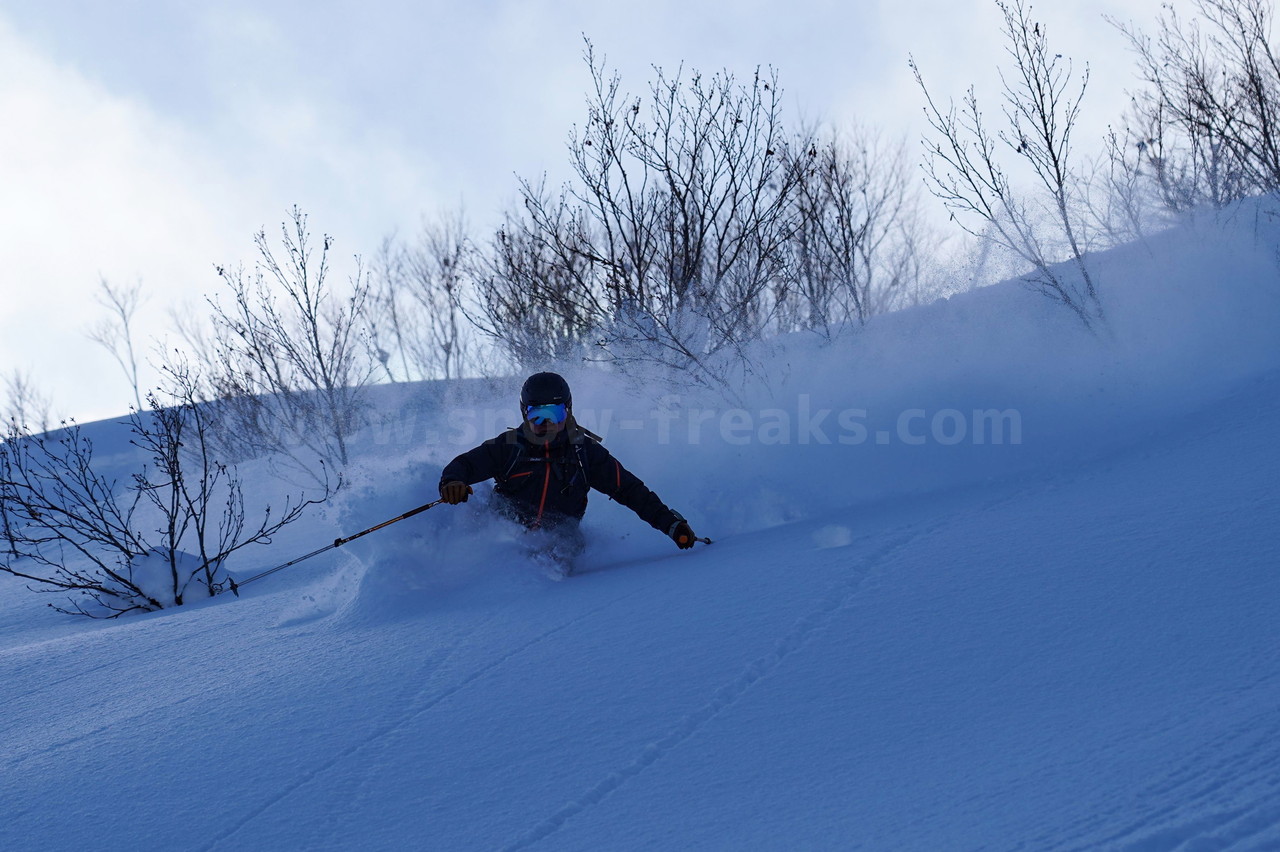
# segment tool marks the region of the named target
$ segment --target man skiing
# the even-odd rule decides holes
[[[557,373],[541,372],[527,378],[520,393],[522,424],[456,457],[443,469],[439,489],[442,500],[453,505],[466,502],[475,483],[494,478],[498,510],[545,536],[550,554],[568,569],[585,544],[578,524],[585,513],[589,489],[594,488],[634,511],[643,520],[673,539],[682,550],[692,547],[697,539],[684,517],[668,507],[641,480],[623,467],[599,442],[597,438],[578,425],[572,414],[572,397],[568,383]]]

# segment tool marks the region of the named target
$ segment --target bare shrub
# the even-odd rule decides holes
[[[1168,223],[1168,218],[1160,201],[1156,183],[1151,180],[1147,162],[1150,137],[1135,137],[1132,130],[1122,135],[1112,128],[1105,138],[1105,155],[1093,162],[1091,172],[1083,175],[1080,187],[1083,197],[1082,206],[1091,221],[1093,232],[1098,234],[1103,248],[1144,240],[1150,232]]]
[[[140,387],[138,358],[134,343],[134,318],[142,300],[142,286],[140,282],[127,287],[113,285],[105,278],[100,278],[99,304],[108,311],[108,316],[91,327],[87,333],[88,338],[103,347],[113,358],[124,373],[133,392],[135,407],[140,410],[143,406]]]
[[[1280,60],[1270,42],[1273,11],[1269,0],[1193,0],[1199,19],[1182,20],[1171,6],[1166,6],[1154,38],[1111,18],[1113,23],[1128,39],[1137,56],[1147,88],[1137,94],[1138,128],[1146,164],[1167,208],[1179,213],[1205,205],[1220,208],[1249,195],[1272,192],[1280,187]]]
[[[467,315],[476,311],[473,270],[475,249],[468,235],[464,216],[459,213],[425,222],[413,238],[388,237],[381,246],[369,273],[370,293],[365,307],[375,354],[390,381],[458,378],[485,372],[485,357]]]
[[[944,112],[933,99],[914,60],[911,65],[927,102],[926,113],[935,138],[925,140],[927,181],[932,192],[944,202],[962,228],[981,239],[992,240],[1033,267],[1026,281],[1032,288],[1070,309],[1086,327],[1095,328],[1106,320],[1094,276],[1085,260],[1084,221],[1074,192],[1079,179],[1072,170],[1072,137],[1088,82],[1088,70],[1077,81],[1070,62],[1049,48],[1044,26],[1032,20],[1024,0],[997,3],[1003,16],[1006,50],[1012,65],[1007,74],[1002,70],[1004,127],[992,133],[984,120],[974,88],[969,89],[958,111],[953,104]],[[1037,191],[1025,192],[1014,188],[1007,160],[1008,155],[1029,171]],[[1061,259],[1070,262],[1074,275],[1056,265]]]
[[[128,420],[134,443],[146,456],[145,465],[122,480],[106,475],[95,466],[93,443],[73,421],[58,431],[39,436],[11,421],[0,449],[0,528],[4,545],[0,570],[34,583],[32,590],[66,595],[66,602],[49,605],[63,613],[112,618],[131,612],[159,610],[217,594],[226,581],[225,560],[252,543],[265,542],[319,500],[288,496],[278,516],[269,505],[258,505],[254,521],[249,520],[242,481],[234,468],[215,459],[211,435],[216,426],[208,408],[197,401],[197,382],[189,372],[175,371],[169,392],[148,394],[148,410],[134,410]]]
[[[348,438],[361,424],[362,390],[371,380],[375,369],[363,326],[368,287],[358,263],[348,294],[340,298],[331,291],[328,280],[332,238],[324,236],[318,258],[312,251],[306,216],[295,207],[282,228],[283,257],[279,259],[262,231],[254,238],[260,256],[251,275],[242,269],[217,268],[230,296],[229,305],[212,298],[212,329],[207,337],[194,341],[205,348],[205,396],[213,403],[219,425],[215,438],[226,457],[236,460],[271,455],[296,475],[325,491],[349,460]]]
[[[588,41],[585,58],[592,80],[585,125],[572,133],[569,145],[575,179],[556,195],[527,180],[522,185],[523,211],[509,215],[485,270],[483,328],[502,339],[517,360],[571,355],[594,344],[597,357],[619,366],[657,364],[694,381],[725,390],[729,371],[722,356],[740,365],[743,345],[774,329],[784,244],[790,233],[791,199],[799,179],[780,120],[780,97],[776,76],[758,73],[744,84],[726,72],[709,77],[680,70],[671,78],[659,69],[646,97],[624,96],[618,75],[608,74]]]
[[[553,204],[546,199],[544,188],[525,185],[524,193],[535,198],[540,219],[509,211],[502,227],[496,232],[474,267],[479,293],[479,306],[471,318],[476,328],[496,342],[511,362],[524,370],[589,357],[594,331],[607,315],[603,305],[593,296],[592,263],[576,238],[580,214],[563,195]]]
[[[864,324],[868,318],[909,300],[920,275],[921,222],[918,215],[919,203],[904,150],[864,131],[845,136],[832,131],[824,141],[789,147],[799,175],[793,200],[794,218],[787,244],[787,286],[778,296],[786,311],[780,324],[785,329],[812,329],[827,336],[840,327]]]
[[[0,423],[14,423],[36,433],[48,432],[52,425],[51,410],[51,402],[47,396],[39,390],[30,374],[15,368],[3,376],[4,392],[4,407],[0,411]]]

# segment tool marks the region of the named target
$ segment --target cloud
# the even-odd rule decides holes
[[[264,226],[271,234],[294,203],[310,213],[314,230],[335,234],[339,256],[367,251],[392,224],[409,220],[433,202],[423,190],[425,165],[407,154],[401,141],[349,121],[323,101],[296,91],[241,91],[228,108],[219,108],[220,132],[211,132],[188,115],[161,114],[147,99],[115,92],[70,64],[54,61],[0,17],[0,234],[0,371],[26,369],[55,401],[55,409],[84,419],[123,413],[133,393],[109,355],[83,337],[86,326],[104,315],[92,296],[101,276],[119,284],[141,280],[149,299],[139,317],[141,343],[168,332],[167,309],[219,288],[214,263],[253,263],[252,235]]]
[[[193,152],[192,140],[138,103],[115,96],[73,70],[47,60],[0,20],[0,188],[0,233],[0,369],[28,368],[61,408],[93,413],[120,412],[132,396],[102,352],[83,339],[82,330],[99,312],[90,296],[101,275],[121,283],[141,277],[154,293],[194,292],[212,276],[210,261],[231,248],[230,231],[212,211],[229,206],[234,190],[215,165]]]

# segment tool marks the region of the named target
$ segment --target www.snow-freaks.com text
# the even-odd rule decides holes
[[[642,416],[609,408],[574,408],[574,417],[581,426],[606,440],[611,433],[642,432],[651,434],[658,444],[797,445],[962,445],[1020,445],[1023,440],[1022,413],[1016,408],[956,409],[904,408],[893,413],[856,408],[836,409],[815,405],[809,395],[799,395],[793,408],[771,407],[761,409],[685,407],[677,396],[665,397]],[[491,438],[516,422],[518,415],[510,406],[498,408],[458,407],[429,418],[413,412],[383,413],[369,423],[374,443],[381,446],[426,441],[454,445],[471,444]]]

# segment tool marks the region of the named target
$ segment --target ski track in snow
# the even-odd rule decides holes
[[[636,594],[637,590],[633,589],[625,594],[612,598],[602,605],[585,611],[539,634],[471,673],[453,686],[433,695],[426,695],[427,687],[420,688],[410,703],[410,709],[363,739],[348,746],[333,757],[310,770],[239,820],[228,829],[201,848],[202,852],[208,852],[219,847],[257,819],[270,811],[294,793],[332,770],[370,745],[397,732],[416,719],[531,648],[572,626]],[[429,663],[424,674],[437,670],[451,659],[456,652],[487,625],[497,620],[502,613],[500,609],[473,627]]]
[[[1062,827],[1052,836],[1039,836],[1024,849],[1058,849],[1073,852],[1104,848],[1144,852],[1162,850],[1216,848],[1275,848],[1280,841],[1280,712],[1275,708],[1250,716],[1197,749],[1167,775],[1149,783],[1130,798],[1118,800],[1092,815],[1084,824]],[[1159,742],[1177,734],[1175,730],[1163,729],[1150,732],[1151,737]],[[1163,803],[1153,809],[1150,803]]]
[[[0,709],[6,708],[28,698],[47,692],[61,685],[120,666],[133,660],[155,656],[156,650],[154,645],[143,644],[141,650],[118,657],[105,662],[72,672],[58,679],[45,682],[33,689],[12,695],[0,702]],[[185,633],[170,640],[171,645],[184,645],[215,631],[226,628],[222,623],[214,623],[193,633]],[[59,639],[50,640],[50,644],[65,642],[75,644],[82,640],[84,634],[75,634],[65,640]],[[29,646],[18,649],[23,652],[31,652],[35,646]],[[8,655],[0,652],[0,659]]]
[[[121,665],[132,660],[151,655],[155,652],[151,649],[147,649],[134,653],[69,674],[61,678],[43,683],[34,689],[13,695],[0,703],[0,709],[6,708],[23,700],[49,691],[60,685]]]
[[[145,643],[141,643],[141,650],[115,658],[103,663],[72,672],[58,679],[42,683],[34,689],[9,696],[0,702],[0,709],[4,709],[25,699],[51,690],[61,685],[111,669],[140,658],[156,656],[156,646]],[[327,609],[316,603],[313,596],[309,596],[310,606],[306,608],[307,616],[296,615],[290,619],[282,619],[276,626],[280,628],[296,627],[333,614],[336,604]],[[166,640],[168,646],[186,646],[209,634],[225,629],[225,623],[215,619],[212,623],[188,633],[184,633]],[[52,647],[59,643],[77,643],[83,640],[85,634],[77,633],[70,636],[51,639],[43,646],[25,646],[0,652],[0,660],[12,653],[29,653],[40,647]],[[166,625],[173,616],[173,611],[155,613],[151,617],[165,619]],[[119,622],[117,627],[132,627],[126,622]],[[355,558],[347,556],[349,566]],[[335,573],[341,578],[342,571]],[[333,589],[326,589],[333,595]],[[331,578],[330,585],[335,584]]]
[[[609,774],[576,799],[566,804],[541,823],[503,848],[503,852],[516,852],[533,847],[558,832],[570,820],[599,804],[632,779],[640,775],[749,693],[754,686],[778,669],[790,656],[803,648],[838,614],[853,602],[867,579],[895,555],[940,530],[1019,498],[1034,489],[1021,488],[960,515],[946,517],[917,529],[910,526],[874,551],[856,561],[845,578],[826,595],[821,604],[797,620],[789,631],[775,643],[771,651],[749,663],[741,673],[716,691],[706,704],[681,718],[666,736],[645,746],[631,762]]]

